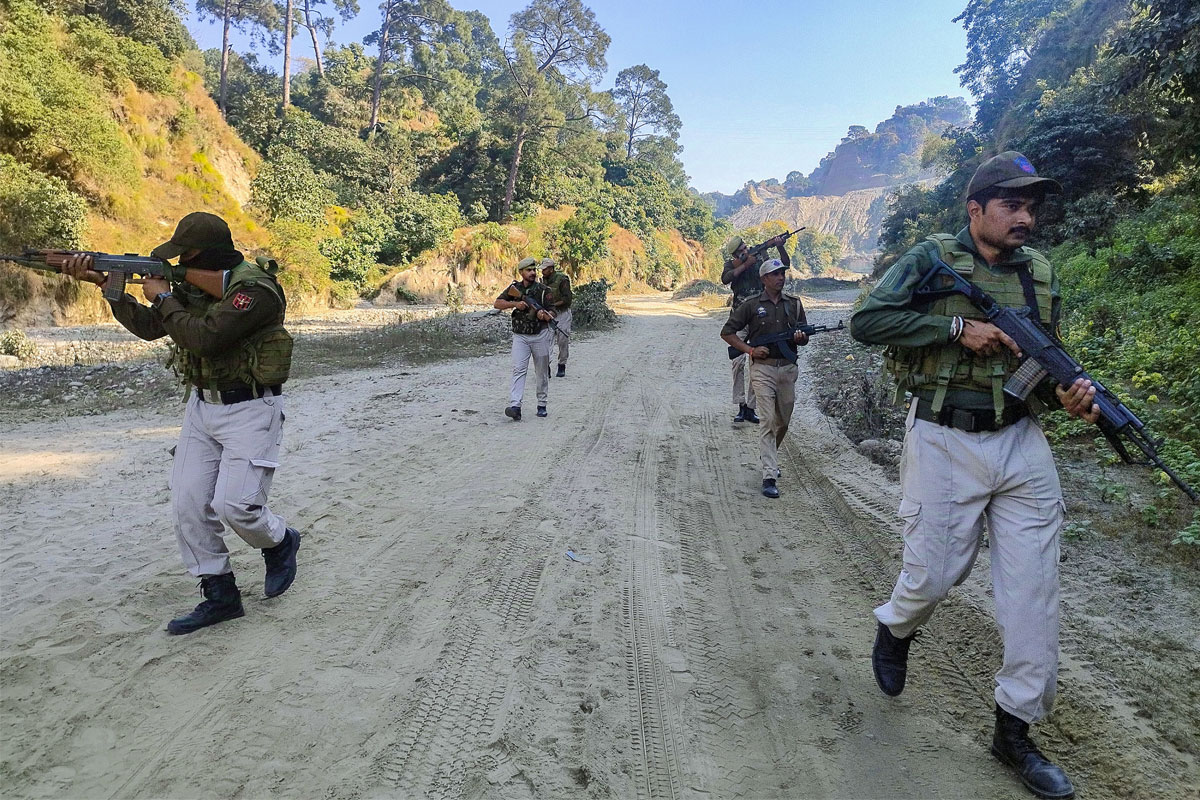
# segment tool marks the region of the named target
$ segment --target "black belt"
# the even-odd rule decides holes
[[[216,393],[219,397],[220,404],[227,405],[243,402],[267,396],[268,391],[273,397],[282,394],[282,383],[271,386],[259,387],[257,393],[251,386],[242,386],[220,391]],[[206,400],[204,389],[196,388],[199,400],[207,402],[216,402],[215,398]],[[209,391],[209,397],[213,397],[213,392]]]
[[[968,410],[945,406],[938,412],[934,413],[927,401],[913,400],[917,403],[916,418],[969,432],[997,431],[1022,419],[1029,415],[1028,408],[1022,405],[1005,407],[998,421],[993,410]]]

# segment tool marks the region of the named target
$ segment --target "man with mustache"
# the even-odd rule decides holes
[[[1009,150],[983,162],[968,184],[966,207],[970,224],[956,235],[936,234],[909,250],[887,271],[851,322],[851,334],[863,343],[887,345],[885,362],[909,400],[901,470],[904,565],[889,601],[875,609],[877,631],[871,660],[876,680],[883,693],[894,697],[904,690],[909,645],[951,588],[967,579],[978,553],[986,518],[997,620],[1004,643],[1004,659],[995,681],[995,726],[991,752],[1014,771],[1031,791],[1043,798],[1073,798],[1074,788],[1063,770],[1044,757],[1028,736],[1029,725],[1048,715],[1055,697],[1058,659],[1059,533],[1065,511],[1055,464],[1034,414],[1057,402],[1072,416],[1097,421],[1092,383],[1079,379],[1071,387],[1041,386],[1027,404],[1005,394],[1002,387],[1022,358],[1018,346],[960,294],[924,303],[913,291],[938,258],[1007,307],[1027,306],[1048,330],[1056,330],[1060,311],[1059,281],[1044,255],[1024,245],[1034,228],[1038,206],[1048,192],[1062,191],[1058,182],[1040,176],[1022,154]]]

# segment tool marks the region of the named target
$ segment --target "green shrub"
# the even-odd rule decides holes
[[[462,312],[465,305],[466,294],[463,288],[457,284],[448,284],[445,296],[446,303],[453,312]]]
[[[0,354],[15,356],[21,360],[28,360],[37,354],[37,345],[29,339],[23,331],[18,329],[14,329],[0,333]]]
[[[70,190],[66,181],[36,171],[18,162],[10,156],[0,154],[0,250],[11,252],[25,246],[44,248],[78,248],[86,229],[87,204],[83,198]]]
[[[618,319],[616,314],[607,303],[607,294],[612,285],[606,279],[602,278],[598,280],[582,284],[574,288],[571,307],[573,328],[578,330],[605,329],[614,326]]]

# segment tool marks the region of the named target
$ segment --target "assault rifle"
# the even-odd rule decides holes
[[[526,293],[523,292],[514,285],[510,284],[505,294],[510,298],[518,302],[525,302],[537,312],[548,311],[553,317],[553,312],[548,310],[541,304]],[[569,338],[569,334],[560,329],[557,322],[553,318],[547,322],[551,328],[558,334],[563,336]]]
[[[795,363],[798,359],[798,354],[792,345],[795,333],[802,332],[809,336],[819,333],[837,331],[846,329],[844,323],[840,319],[836,326],[802,324],[778,333],[771,334],[747,341],[746,344],[753,347],[777,345],[786,360],[790,363]],[[728,346],[728,355],[731,360],[746,353],[735,347]]]
[[[748,249],[748,256],[752,258],[769,249],[769,245],[770,239],[767,241]],[[807,226],[802,226],[794,230],[790,231],[782,235],[785,244],[787,239],[799,232],[805,230]]]
[[[67,260],[75,255],[90,255],[93,259],[92,270],[105,274],[107,279],[102,296],[111,301],[119,301],[125,292],[127,283],[141,283],[134,276],[157,277],[173,282],[185,281],[218,298],[224,295],[226,271],[192,269],[173,265],[159,258],[132,254],[116,255],[89,251],[44,250],[25,248],[21,255],[0,254],[0,261],[8,261],[40,271],[60,273]]]
[[[956,293],[964,295],[971,304],[986,314],[987,320],[1014,340],[1025,359],[1004,386],[1004,393],[1023,402],[1044,378],[1049,377],[1065,388],[1081,378],[1091,382],[1096,391],[1093,401],[1101,412],[1097,423],[1102,433],[1124,462],[1156,467],[1161,470],[1194,502],[1200,502],[1200,496],[1165,464],[1157,452],[1164,440],[1150,437],[1143,422],[1108,389],[1088,373],[1065,349],[1059,341],[1042,327],[1028,307],[1015,308],[1001,307],[992,297],[958,273],[941,259],[935,257],[934,266],[914,289],[914,297],[922,301],[930,301]],[[1145,457],[1144,461],[1136,461],[1126,446],[1126,440],[1136,446]]]

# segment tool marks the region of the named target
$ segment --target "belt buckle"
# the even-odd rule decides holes
[[[951,412],[950,421],[951,426],[967,432],[978,432],[980,429],[977,423],[976,416],[971,412],[956,408]]]

